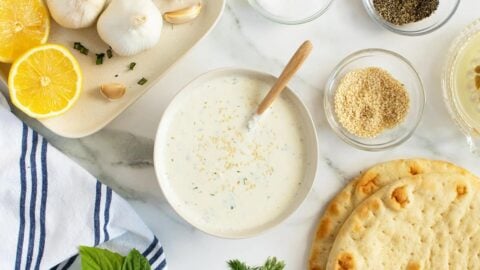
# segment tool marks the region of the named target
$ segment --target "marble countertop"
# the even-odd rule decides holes
[[[450,42],[466,25],[477,17],[480,4],[477,0],[462,0],[460,8],[452,20],[440,30],[423,37],[406,37],[393,34],[376,25],[367,15],[360,0],[336,0],[328,12],[313,22],[298,26],[286,26],[273,23],[263,18],[252,9],[245,0],[228,0],[224,15],[212,33],[182,60],[150,91],[103,130],[89,137],[75,140],[58,137],[31,120],[26,120],[49,139],[51,143],[81,164],[93,174],[129,200],[144,220],[159,237],[164,245],[171,270],[202,269],[216,270],[226,269],[225,260],[239,258],[253,264],[262,262],[269,256],[276,256],[286,261],[288,269],[305,269],[310,243],[310,239],[318,218],[328,200],[351,178],[370,165],[395,158],[422,157],[449,160],[467,168],[480,175],[480,159],[471,154],[464,138],[451,119],[442,100],[441,71]],[[155,132],[163,111],[175,94],[189,81],[208,70],[227,66],[244,67],[278,74],[298,45],[306,39],[311,39],[315,47],[312,55],[291,84],[308,106],[314,117],[320,144],[320,159],[317,176],[312,190],[305,201],[295,213],[279,226],[257,237],[243,240],[224,240],[207,235],[195,229],[181,219],[165,201],[157,184],[152,161]],[[379,47],[395,51],[403,55],[413,63],[423,78],[428,97],[424,118],[413,137],[398,148],[382,152],[372,153],[357,150],[341,141],[330,128],[324,116],[322,104],[323,87],[329,74],[335,65],[348,54],[356,50],[371,47]]]

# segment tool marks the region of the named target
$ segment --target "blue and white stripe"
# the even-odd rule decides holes
[[[111,189],[97,181],[93,176],[53,147],[42,137],[23,123],[0,104],[0,148],[3,152],[0,156],[0,211],[2,218],[0,225],[0,269],[32,270],[77,268],[80,264],[77,248],[82,245],[100,247],[126,254],[132,248],[143,251],[154,269],[166,270],[165,253],[159,241],[145,225],[126,201],[114,193]]]
[[[145,257],[149,260],[149,263],[152,267],[152,269],[157,270],[161,270],[165,268],[166,264],[166,260],[163,248],[159,243],[159,242],[156,236],[153,240],[152,242],[142,254]]]
[[[103,242],[106,242],[110,240],[110,237],[108,227],[110,220],[110,211],[113,191],[107,186],[102,184],[97,180],[95,188],[95,200],[93,221],[94,223],[94,241],[93,245],[96,246]]]
[[[43,257],[45,245],[46,237],[46,213],[48,189],[48,181],[47,158],[47,152],[48,146],[47,142],[43,137],[42,141],[41,154],[42,182],[41,196],[40,215],[40,232],[39,247],[38,256],[35,265],[35,270],[40,269],[40,265]]]
[[[17,241],[17,248],[15,262],[15,269],[40,269],[41,263],[43,257],[46,239],[46,226],[45,221],[48,190],[47,153],[48,144],[44,138],[40,138],[36,132],[29,130],[25,124],[22,125],[22,134],[21,153],[19,162],[20,176],[20,186],[19,225]]]
[[[23,249],[25,228],[25,212],[26,190],[26,156],[28,145],[27,139],[28,137],[28,128],[24,123],[22,126],[22,133],[21,152],[19,168],[20,168],[20,194],[19,217],[19,230],[18,235],[16,257],[15,266],[15,270],[19,270],[21,266],[21,261],[23,253]]]

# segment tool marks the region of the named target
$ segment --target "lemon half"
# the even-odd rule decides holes
[[[0,62],[10,63],[26,51],[31,48],[47,42],[50,28],[50,21],[48,11],[42,0],[0,0]]]
[[[35,118],[46,118],[59,115],[70,109],[78,99],[82,89],[82,73],[79,65],[76,59],[67,48],[60,45],[52,44],[44,44],[29,50],[22,55],[13,63],[9,73],[8,84],[12,103],[28,115]]]

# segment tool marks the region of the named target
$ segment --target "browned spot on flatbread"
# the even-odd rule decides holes
[[[359,205],[358,212],[359,216],[361,219],[365,219],[368,218],[370,211],[369,206],[365,204],[360,206]]]
[[[408,197],[408,196],[405,185],[397,188],[392,192],[391,199],[395,201],[397,203],[403,208],[405,208],[410,201]]]
[[[353,226],[353,232],[357,233],[357,234],[362,232],[366,229],[365,228],[362,223],[358,220],[357,220]]]
[[[336,216],[337,215],[338,215],[340,211],[339,210],[338,204],[334,201],[329,205],[328,209],[329,213]]]
[[[478,66],[476,66],[474,70],[475,72],[480,74],[480,65]]]
[[[459,184],[461,185],[457,185],[456,190],[457,194],[457,198],[463,196],[467,193],[467,187],[465,185]]]
[[[422,168],[421,167],[418,163],[414,162],[411,162],[409,165],[409,171],[411,175],[415,175],[422,174],[423,172]]]
[[[309,270],[323,270],[323,269],[320,264],[319,266],[318,257],[318,253],[313,253],[309,261]]]
[[[407,266],[407,270],[421,270],[420,264],[417,262],[409,262],[409,264]]]
[[[355,265],[355,261],[352,255],[352,254],[344,252],[338,257],[336,266],[335,267],[336,270],[352,270],[356,269]]]
[[[380,208],[380,204],[379,200],[372,200],[370,203],[370,207],[372,211],[377,212]]]
[[[369,195],[379,189],[378,182],[378,174],[376,173],[371,172],[367,172],[359,181],[356,188],[366,195]]]
[[[332,224],[331,219],[327,218],[323,218],[320,222],[320,224],[317,231],[316,236],[317,239],[322,239],[328,235],[331,230]]]

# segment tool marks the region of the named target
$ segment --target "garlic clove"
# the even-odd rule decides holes
[[[119,55],[124,56],[131,56],[154,47],[158,43],[160,39],[163,22],[161,13],[156,6],[151,0],[112,0],[106,9],[99,18],[97,24],[97,30],[99,35],[104,42],[111,46],[114,51]]]
[[[164,19],[168,22],[174,24],[181,24],[189,22],[197,18],[201,11],[203,6],[202,3],[198,3],[191,6],[177,10],[173,11],[166,12],[164,15]]]
[[[116,100],[121,98],[125,95],[126,91],[126,86],[122,84],[118,83],[111,83],[107,84],[102,84],[100,88],[100,91],[102,95],[106,98],[110,100]]]
[[[52,17],[58,24],[66,28],[76,29],[89,27],[94,24],[100,14],[103,10],[106,4],[106,0],[47,0],[46,2]]]

